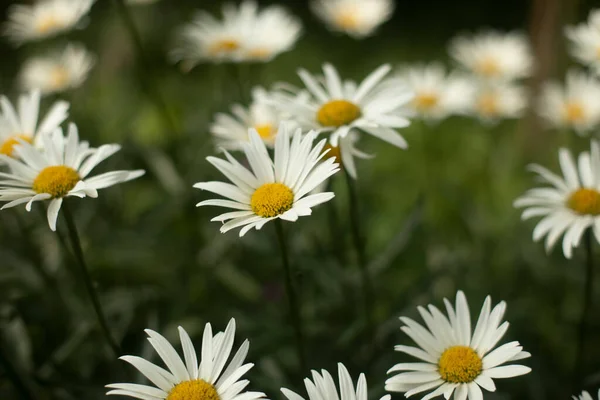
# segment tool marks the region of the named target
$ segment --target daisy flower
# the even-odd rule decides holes
[[[273,104],[297,123],[305,130],[314,130],[318,133],[326,132],[330,133],[330,144],[334,147],[339,146],[339,139],[347,136],[350,131],[358,129],[400,148],[408,148],[405,139],[393,129],[409,126],[409,120],[405,117],[409,112],[408,105],[414,96],[412,92],[401,80],[394,78],[384,79],[391,69],[390,65],[384,65],[375,70],[359,85],[351,81],[342,81],[335,68],[329,64],[324,64],[324,77],[314,76],[302,69],[298,73],[310,96],[301,96],[294,98],[285,93],[274,92],[272,96]],[[342,162],[346,165],[347,160],[342,157]]]
[[[583,64],[592,68],[598,73],[600,73],[600,10],[593,10],[590,14],[587,22],[574,26],[565,27],[565,33],[570,42],[569,50],[572,56]]]
[[[468,111],[474,95],[474,88],[469,80],[454,73],[448,74],[442,64],[438,63],[427,64],[404,68],[398,77],[407,84],[414,93],[414,97],[410,105],[410,109],[421,118],[428,120],[441,120],[453,114],[462,114]]]
[[[496,390],[494,379],[513,377],[529,373],[531,368],[520,365],[501,365],[508,362],[512,362],[530,357],[529,353],[523,351],[519,343],[515,341],[494,348],[507,331],[509,322],[501,322],[506,309],[506,303],[502,301],[491,310],[491,297],[486,298],[474,330],[472,332],[470,311],[463,291],[457,292],[455,309],[446,298],[444,301],[448,317],[432,304],[426,308],[418,306],[418,311],[425,322],[425,326],[405,317],[400,318],[405,325],[401,328],[419,347],[402,345],[396,346],[396,350],[420,359],[421,362],[400,363],[391,368],[387,373],[403,371],[385,381],[386,390],[394,392],[405,392],[405,397],[432,390],[421,399],[426,400],[442,395],[448,400],[454,392],[455,400],[483,400],[482,388],[492,392]]]
[[[210,131],[216,140],[217,147],[227,150],[243,150],[244,144],[249,143],[249,129],[254,129],[265,143],[269,147],[273,147],[277,130],[281,120],[279,112],[266,100],[268,95],[264,89],[260,88],[255,88],[252,93],[253,100],[250,106],[246,108],[242,105],[236,104],[231,107],[231,114],[219,113],[216,115],[215,120],[210,127]]]
[[[232,4],[226,4],[223,8],[223,19],[220,20],[205,12],[199,12],[190,24],[186,25],[180,30],[175,48],[171,54],[174,61],[183,61],[186,69],[190,69],[198,63],[203,61],[220,62],[267,61],[279,54],[292,48],[301,33],[301,25],[299,21],[279,6],[269,6],[259,11],[257,2],[246,0],[237,7]]]
[[[489,85],[480,85],[476,88],[470,107],[470,113],[484,122],[492,124],[497,122],[502,119],[517,118],[521,116],[527,105],[527,97],[524,88],[516,84],[503,82],[504,83],[496,83]]]
[[[557,128],[570,128],[581,134],[588,133],[600,124],[600,81],[594,77],[588,75],[582,71],[572,70],[567,72],[565,86],[555,82],[546,84],[543,89],[538,111],[550,126]]]
[[[591,143],[591,151],[580,153],[577,164],[570,151],[564,147],[559,150],[559,161],[563,177],[557,175],[542,166],[534,165],[530,167],[548,187],[531,189],[515,201],[515,207],[525,208],[522,214],[522,219],[528,219],[534,217],[543,217],[533,231],[533,240],[537,241],[546,236],[545,248],[549,251],[564,233],[562,246],[565,257],[571,258],[573,249],[578,246],[583,233],[588,228],[592,229],[596,238],[600,243],[600,146],[594,139]]]
[[[316,136],[313,131],[303,136],[299,128],[290,138],[286,124],[281,124],[275,140],[274,160],[271,159],[263,141],[255,129],[250,132],[250,142],[244,145],[244,151],[251,170],[246,168],[225,151],[226,160],[208,156],[207,160],[228,178],[233,183],[214,182],[195,183],[194,188],[206,190],[222,196],[227,199],[213,199],[200,202],[197,206],[217,206],[237,210],[214,217],[211,221],[225,222],[219,230],[223,233],[241,226],[240,237],[253,228],[260,229],[268,222],[277,218],[289,221],[296,221],[298,217],[310,215],[314,206],[331,200],[334,196],[332,192],[309,194],[330,176],[339,171],[334,157],[320,163],[324,155],[323,150],[326,140],[321,141],[313,148],[313,142]]]
[[[45,134],[53,131],[61,125],[68,117],[69,103],[62,101],[56,101],[42,119],[41,123],[37,124],[40,118],[40,100],[41,96],[39,90],[34,90],[28,94],[20,95],[18,102],[18,107],[13,106],[6,96],[0,96],[0,154],[11,157],[13,156],[14,148],[20,140],[39,145],[41,136]]]
[[[95,63],[95,57],[82,46],[77,44],[70,44],[61,51],[51,53],[44,56],[37,56],[26,61],[22,69],[20,76],[20,81],[22,88],[29,89],[37,88],[41,90],[43,94],[49,94],[61,92],[76,88],[82,85],[87,78],[90,71]]]
[[[594,400],[592,396],[587,391],[583,391],[579,396],[572,396],[572,399],[575,400]],[[600,389],[598,392],[598,400],[600,400]]]
[[[372,35],[379,26],[390,19],[393,13],[395,5],[394,0],[372,0],[368,1],[360,0],[314,0],[310,3],[313,13],[325,23],[330,30],[347,34],[352,37],[357,38],[362,38]]]
[[[4,33],[17,44],[21,44],[25,42],[35,41],[51,37],[70,30],[74,28],[90,10],[95,0],[45,0],[38,1],[31,5],[13,5],[8,12],[8,21],[5,26]]]
[[[26,203],[26,210],[30,212],[33,202],[50,200],[47,212],[48,223],[51,229],[55,231],[58,214],[64,198],[73,196],[82,198],[88,196],[94,198],[98,196],[97,190],[105,188],[140,177],[144,174],[144,170],[107,172],[90,178],[88,176],[94,167],[121,149],[119,145],[104,145],[97,148],[90,148],[88,143],[79,141],[77,126],[69,124],[68,137],[64,136],[61,128],[41,137],[43,150],[37,148],[26,141],[19,139],[19,144],[15,146],[13,151],[18,156],[18,160],[5,155],[0,155],[0,159],[9,166],[10,172],[0,174],[0,201],[8,203],[1,208],[2,210]]]
[[[265,393],[243,391],[248,384],[249,380],[239,380],[255,365],[251,363],[244,364],[250,343],[246,339],[228,364],[227,362],[232,352],[235,333],[235,320],[231,319],[224,332],[218,332],[213,336],[211,323],[207,323],[204,330],[200,357],[199,361],[193,344],[188,334],[181,326],[178,330],[184,356],[183,360],[172,345],[161,334],[147,328],[148,340],[167,367],[168,371],[140,357],[132,356],[124,356],[120,358],[133,366],[156,386],[152,386],[126,383],[110,384],[105,387],[111,389],[106,395],[120,395],[149,400],[174,400],[195,399],[218,400],[254,400],[264,398]]]
[[[309,400],[320,400],[324,399],[331,400],[368,400],[368,393],[367,382],[364,373],[360,374],[357,384],[355,389],[352,379],[347,369],[342,363],[338,363],[339,391],[339,396],[333,377],[324,369],[320,373],[312,369],[312,380],[306,377],[304,381]],[[282,387],[281,391],[288,400],[305,400],[303,397],[290,390]],[[389,400],[392,396],[386,395],[381,398],[381,400]]]
[[[527,77],[531,74],[533,67],[533,55],[527,37],[519,33],[504,33],[489,31],[469,36],[459,36],[451,41],[449,49],[450,54],[459,65],[468,71],[485,80],[512,80]]]

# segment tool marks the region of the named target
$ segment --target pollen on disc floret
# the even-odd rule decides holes
[[[66,196],[76,185],[80,180],[79,173],[72,168],[62,165],[60,166],[52,166],[44,168],[35,179],[33,183],[33,190],[38,193],[46,193],[52,195],[54,199]]]
[[[254,193],[251,198],[251,208],[254,213],[264,218],[270,218],[275,217],[284,213],[292,208],[294,200],[294,194],[292,190],[282,183],[268,183],[259,187]]]

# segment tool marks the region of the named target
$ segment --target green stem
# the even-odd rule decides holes
[[[156,107],[161,114],[167,126],[171,129],[172,133],[179,133],[179,126],[169,111],[169,109],[159,89],[154,84],[154,80],[147,76],[143,71],[137,74],[140,80],[142,87],[150,99],[154,102]],[[140,59],[144,66],[152,65],[152,61],[148,57],[144,47],[143,42],[135,24],[125,0],[114,0],[116,7],[125,27],[129,34]]]
[[[276,219],[274,223],[277,235],[279,245],[282,257],[282,261],[284,270],[284,278],[287,296],[290,312],[290,318],[293,326],[296,344],[297,355],[303,372],[307,372],[307,366],[304,349],[304,337],[303,333],[300,309],[292,277],[292,273],[282,224],[280,219]]]
[[[584,234],[584,245],[586,253],[585,262],[585,276],[582,308],[578,331],[578,337],[575,364],[573,381],[574,383],[574,388],[580,388],[583,378],[584,365],[585,345],[590,310],[592,301],[594,272],[593,247],[593,233],[591,228],[588,228]]]
[[[360,223],[360,213],[357,194],[354,181],[345,168],[344,172],[348,189],[351,233],[360,271],[364,306],[364,316],[367,328],[370,334],[374,335],[374,320],[372,312],[373,311],[374,297],[373,284],[368,269],[368,265],[365,248],[365,240],[362,234]]]
[[[77,228],[69,208],[65,201],[62,206],[64,216],[67,225],[69,240],[82,276],[84,281],[85,286],[91,301],[104,337],[116,357],[120,357],[121,353],[120,347],[113,338],[108,327],[108,324],[90,275],[85,260]]]
[[[21,375],[17,368],[13,364],[10,360],[10,358],[5,354],[4,349],[0,347],[0,364],[4,370],[7,376],[19,394],[21,399],[28,400],[36,400],[37,398],[34,389],[30,385],[27,379]]]

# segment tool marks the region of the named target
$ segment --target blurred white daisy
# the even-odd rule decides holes
[[[322,369],[320,375],[318,371],[312,370],[312,380],[306,377],[304,381],[309,400],[368,400],[368,389],[365,375],[361,372],[355,389],[353,381],[347,369],[342,363],[338,363],[339,396],[334,379],[328,371]],[[290,390],[282,387],[281,391],[288,400],[305,400],[303,397]],[[386,394],[380,400],[388,400],[392,397]]]
[[[600,125],[600,81],[582,71],[574,70],[568,70],[565,84],[555,83],[547,83],[543,88],[538,109],[539,113],[547,122],[551,126],[559,128],[567,128],[574,129],[578,134],[588,133]]]
[[[592,396],[587,391],[583,391],[579,396],[572,396],[572,399],[575,400],[594,400]],[[598,392],[598,400],[600,400],[600,389]]]
[[[335,157],[335,159],[338,164],[343,166],[352,178],[357,179],[357,174],[355,158],[364,159],[369,159],[374,158],[374,156],[361,151],[357,148],[356,144],[359,140],[359,133],[354,131],[349,133],[346,137],[340,139],[337,147],[328,144],[324,147],[324,151],[328,151],[327,156],[330,157]]]
[[[577,247],[584,232],[588,228],[592,229],[597,241],[600,242],[600,147],[594,139],[591,144],[591,151],[580,153],[577,164],[570,151],[564,147],[559,150],[559,161],[563,176],[556,175],[547,169],[539,165],[533,165],[529,167],[548,187],[531,189],[515,201],[515,207],[525,208],[522,214],[522,219],[528,219],[534,217],[543,217],[533,231],[533,240],[537,241],[546,236],[545,247],[548,252],[564,233],[562,247],[565,257],[571,258],[573,248]]]
[[[227,363],[233,349],[235,333],[235,320],[231,319],[224,332],[219,332],[213,335],[211,323],[207,323],[203,334],[200,361],[188,333],[179,326],[179,335],[184,356],[183,360],[173,346],[161,334],[147,328],[148,340],[164,363],[169,371],[138,356],[124,356],[120,358],[132,365],[156,386],[124,383],[110,384],[105,387],[111,389],[106,395],[120,395],[149,400],[186,400],[191,399],[218,400],[254,400],[264,398],[264,393],[244,391],[248,384],[249,380],[239,380],[255,365],[251,363],[244,364],[250,344],[246,339],[228,364]]]
[[[566,35],[570,42],[569,50],[572,56],[576,58],[581,63],[594,69],[596,73],[600,73],[600,10],[592,10],[586,23],[582,23],[578,25],[566,27],[565,30]]]
[[[432,304],[426,308],[418,306],[418,311],[425,322],[425,326],[405,317],[400,318],[405,325],[401,328],[419,347],[399,345],[394,349],[419,359],[421,362],[400,363],[391,368],[387,373],[403,371],[385,381],[386,390],[394,392],[404,392],[406,397],[432,390],[421,399],[426,400],[442,395],[448,400],[454,392],[454,400],[483,400],[482,388],[492,392],[496,390],[494,379],[513,377],[529,373],[531,368],[520,365],[501,365],[530,357],[529,353],[523,351],[518,341],[510,342],[495,348],[508,329],[509,323],[502,321],[507,305],[503,300],[491,310],[491,297],[486,298],[474,330],[472,330],[470,313],[465,295],[462,291],[458,291],[455,308],[446,298],[444,301],[448,317]]]
[[[28,94],[24,94],[20,96],[16,107],[11,104],[7,97],[3,96],[0,97],[0,153],[9,157],[13,156],[14,147],[21,141],[40,145],[42,135],[52,132],[62,124],[68,117],[69,103],[62,101],[56,101],[38,124],[40,117],[40,100],[41,96],[39,90],[35,90]]]
[[[470,109],[470,113],[486,123],[495,123],[503,119],[517,118],[522,115],[527,105],[527,96],[524,88],[516,84],[508,83],[496,83],[489,85],[480,85],[475,91]]]
[[[443,65],[439,63],[426,64],[403,68],[398,76],[415,93],[409,108],[419,117],[427,120],[439,120],[454,114],[463,114],[467,112],[473,100],[475,86],[466,78],[455,73],[447,73]]]
[[[449,49],[450,54],[460,66],[481,78],[488,80],[512,80],[527,77],[532,73],[533,65],[533,57],[528,38],[524,35],[516,32],[504,33],[488,31],[468,36],[459,36],[451,41]]]
[[[280,114],[267,100],[268,94],[263,88],[255,88],[252,93],[253,100],[250,106],[246,107],[236,104],[231,107],[231,114],[219,113],[215,116],[215,121],[211,124],[210,129],[211,134],[215,137],[217,147],[226,150],[243,150],[244,145],[249,142],[249,129],[254,129],[265,143],[268,147],[273,147],[278,128],[281,120]]]
[[[313,13],[325,23],[331,30],[345,33],[355,38],[363,38],[373,34],[376,29],[382,24],[390,19],[394,11],[395,4],[393,0],[314,0],[310,3]]]
[[[74,196],[81,198],[88,196],[94,198],[98,196],[97,190],[105,188],[140,177],[144,174],[144,170],[107,172],[90,178],[88,176],[94,167],[121,149],[119,145],[104,145],[97,148],[90,148],[88,143],[79,141],[77,126],[69,124],[68,137],[64,136],[61,127],[49,134],[42,135],[42,149],[38,149],[24,140],[19,139],[19,144],[15,145],[13,150],[19,159],[0,154],[0,159],[9,166],[10,172],[0,173],[0,201],[8,203],[1,208],[2,210],[26,203],[26,210],[30,212],[33,202],[50,200],[47,212],[48,222],[51,229],[55,232],[58,213],[65,197]]]
[[[207,160],[228,178],[232,183],[218,182],[206,182],[194,184],[195,188],[209,191],[227,198],[201,201],[197,206],[217,206],[237,210],[214,217],[211,221],[225,222],[219,230],[223,233],[241,226],[240,237],[253,228],[260,229],[269,221],[279,218],[289,221],[296,221],[299,216],[309,216],[312,212],[311,208],[332,199],[334,195],[332,192],[309,194],[323,182],[339,170],[334,157],[322,162],[325,139],[313,147],[313,142],[316,136],[313,131],[303,136],[299,128],[290,138],[287,125],[281,124],[275,140],[274,160],[270,159],[266,146],[255,129],[250,132],[250,142],[244,145],[244,151],[251,170],[243,166],[225,151],[226,160],[208,156]]]
[[[301,33],[301,23],[282,8],[276,5],[259,10],[255,1],[245,0],[238,7],[229,3],[223,6],[223,19],[220,20],[203,11],[197,13],[192,22],[186,25],[179,31],[177,43],[171,54],[174,61],[182,61],[185,68],[190,69],[197,64],[204,61],[220,62],[268,61],[279,54],[292,48]]]
[[[8,12],[8,21],[5,25],[4,34],[17,44],[44,39],[72,29],[87,15],[95,0],[40,0],[31,5],[13,5]]]
[[[49,94],[61,92],[76,88],[83,84],[87,78],[90,71],[95,63],[95,56],[90,53],[82,46],[78,44],[69,44],[62,50],[53,52],[44,56],[36,56],[26,61],[22,68],[20,75],[20,80],[21,86],[25,89],[32,89],[37,88],[44,94]]]
[[[346,137],[350,131],[358,129],[400,148],[408,148],[405,139],[393,129],[407,127],[410,122],[405,116],[409,113],[408,105],[413,97],[413,93],[401,80],[394,78],[384,79],[392,67],[384,65],[375,70],[359,85],[351,81],[342,81],[334,67],[328,63],[323,66],[324,77],[314,76],[302,69],[298,73],[311,97],[301,96],[294,98],[286,93],[273,93],[272,98],[273,104],[297,123],[305,130],[314,130],[318,133],[325,132],[330,133],[330,146],[337,147],[341,138]],[[349,159],[342,157],[342,162],[346,163]]]

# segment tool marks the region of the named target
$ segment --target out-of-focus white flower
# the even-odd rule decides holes
[[[506,83],[498,83],[491,85],[480,85],[476,90],[470,109],[471,114],[477,117],[487,123],[495,123],[502,119],[517,118],[521,116],[527,104],[527,96],[524,88],[516,84]]]
[[[512,80],[526,77],[531,74],[534,62],[530,45],[526,36],[517,32],[504,33],[492,31],[488,31],[473,35],[456,37],[452,40],[449,47],[450,54],[461,67],[481,78],[487,80]]]
[[[54,36],[73,29],[89,11],[95,0],[46,0],[39,1],[31,5],[15,5],[10,8],[8,14],[8,21],[5,25],[4,34],[17,44],[21,44],[25,42],[34,41]]]
[[[231,4],[226,4],[223,8],[223,19],[220,20],[205,12],[199,12],[192,21],[180,30],[175,48],[170,54],[175,61],[182,61],[187,70],[202,61],[220,62],[269,61],[279,54],[289,50],[293,47],[299,36],[302,28],[300,22],[280,6],[270,6],[260,10],[254,1],[246,0],[237,7]]]
[[[565,33],[570,42],[569,50],[572,56],[576,58],[581,63],[594,69],[596,73],[600,73],[600,10],[593,10],[590,14],[587,22],[574,26],[565,27]]]
[[[86,50],[82,45],[76,44],[69,44],[67,47],[59,51],[55,51],[43,56],[36,56],[26,61],[20,74],[20,80],[21,86],[25,89],[39,89],[43,94],[47,94],[61,92],[79,87],[86,79],[95,62],[95,56]]]
[[[469,79],[456,73],[447,73],[443,65],[435,63],[421,65],[407,67],[401,70],[398,77],[407,84],[414,93],[414,97],[410,105],[411,110],[421,118],[428,120],[439,120],[454,114],[465,114],[472,103],[475,92],[475,87]]]
[[[394,0],[314,0],[311,3],[311,8],[315,15],[325,22],[331,30],[345,33],[355,38],[362,38],[373,34],[379,26],[391,18],[395,7]]]
[[[592,396],[587,391],[583,391],[579,396],[572,396],[572,399],[575,400],[594,400]],[[598,400],[600,400],[600,389],[598,392]]]
[[[600,125],[600,81],[596,78],[578,70],[571,70],[567,73],[565,85],[556,82],[548,83],[544,86],[538,109],[540,115],[553,127],[573,129],[580,134],[588,133]]]

